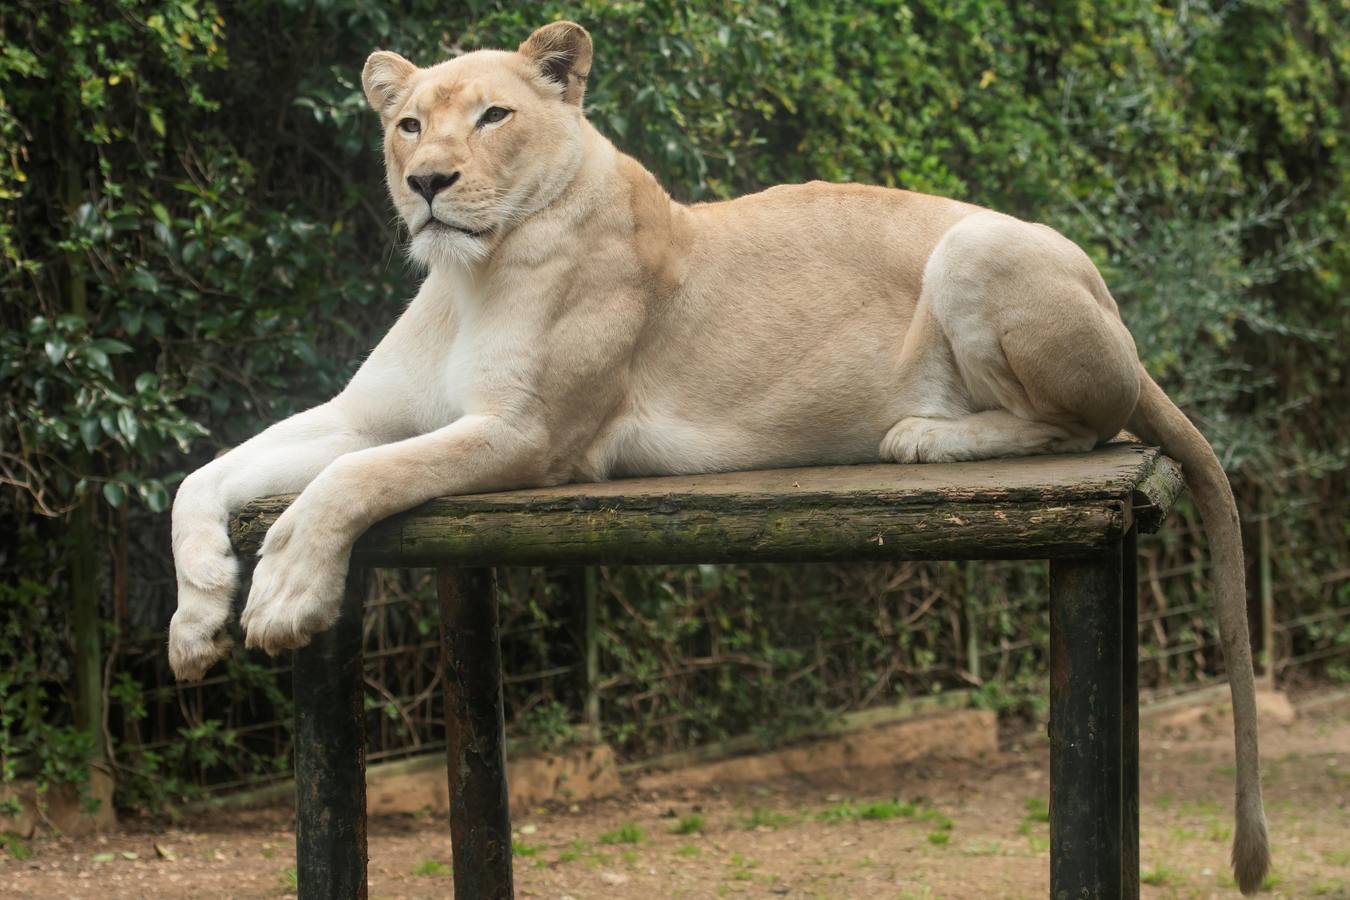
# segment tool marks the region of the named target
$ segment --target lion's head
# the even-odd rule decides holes
[[[366,98],[382,119],[388,184],[392,199],[411,236],[410,256],[426,265],[467,263],[485,257],[512,225],[550,203],[571,180],[581,163],[583,141],[581,103],[592,58],[592,43],[585,29],[571,22],[557,22],[537,30],[515,51],[476,51],[422,70],[393,52],[377,51],[368,58],[362,76]]]

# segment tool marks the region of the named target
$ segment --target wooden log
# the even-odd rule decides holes
[[[1158,454],[1147,468],[1141,470],[1141,477],[1134,489],[1132,509],[1134,524],[1141,533],[1153,533],[1158,529],[1185,489],[1185,483],[1180,465],[1169,457]]]
[[[1051,898],[1118,898],[1122,896],[1122,784],[1122,656],[1121,547],[1119,541],[1106,551],[1087,558],[1051,561],[1050,590]]]
[[[496,575],[491,568],[456,569],[443,567],[438,570],[437,583],[441,609],[441,632],[445,657],[445,704],[450,823],[455,897],[459,900],[510,900],[513,896],[512,852],[507,785]]]
[[[292,677],[295,712],[295,767],[297,884],[299,900],[348,900],[367,897],[367,846],[365,784],[364,686],[362,648],[362,605],[364,598],[364,572],[354,566],[349,574],[342,611],[335,627],[315,635],[309,645],[295,651]]]
[[[882,559],[1041,558],[1089,555],[1119,540],[1131,524],[1154,525],[1171,505],[1181,484],[1176,466],[1152,448],[1134,444],[1113,444],[1090,453],[954,464],[846,466],[639,479],[443,498],[377,524],[356,544],[356,558],[368,565],[656,563],[758,561],[825,561]],[[252,502],[232,522],[232,539],[240,552],[249,552],[293,498],[273,497]]]
[[[1012,507],[928,507],[910,510],[747,510],[707,508],[654,514],[622,510],[586,512],[498,512],[450,517],[429,509],[430,518],[407,518],[389,542],[373,541],[358,548],[359,558],[371,564],[425,565],[488,559],[507,565],[575,564],[583,561],[606,564],[714,563],[750,560],[792,562],[898,559],[1038,558],[1095,551],[1123,534],[1125,515],[1118,501],[1096,507],[1064,506],[1038,509],[1031,513]]]

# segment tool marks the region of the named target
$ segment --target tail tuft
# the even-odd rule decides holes
[[[1254,895],[1261,887],[1269,870],[1270,856],[1266,823],[1259,802],[1253,810],[1240,810],[1232,851],[1232,865],[1239,888],[1244,895]]]

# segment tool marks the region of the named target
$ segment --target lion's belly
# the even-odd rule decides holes
[[[886,430],[860,423],[846,430],[814,428],[806,421],[800,427],[766,435],[762,430],[732,422],[698,422],[662,412],[643,410],[618,420],[597,456],[605,461],[602,477],[687,474],[811,465],[860,463],[877,460],[879,444]]]
[[[848,328],[810,351],[786,341],[705,353],[694,349],[664,353],[645,361],[642,378],[634,382],[623,412],[606,428],[589,455],[600,477],[689,473],[876,461],[882,438],[897,419],[900,406],[898,360],[904,330],[894,321],[867,334]]]

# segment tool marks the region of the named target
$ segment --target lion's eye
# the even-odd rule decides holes
[[[484,125],[491,124],[504,120],[511,112],[508,108],[493,106],[485,110],[478,121],[479,128]]]
[[[411,135],[420,133],[421,127],[420,123],[417,119],[409,117],[401,120],[398,124],[399,129],[405,133]]]

